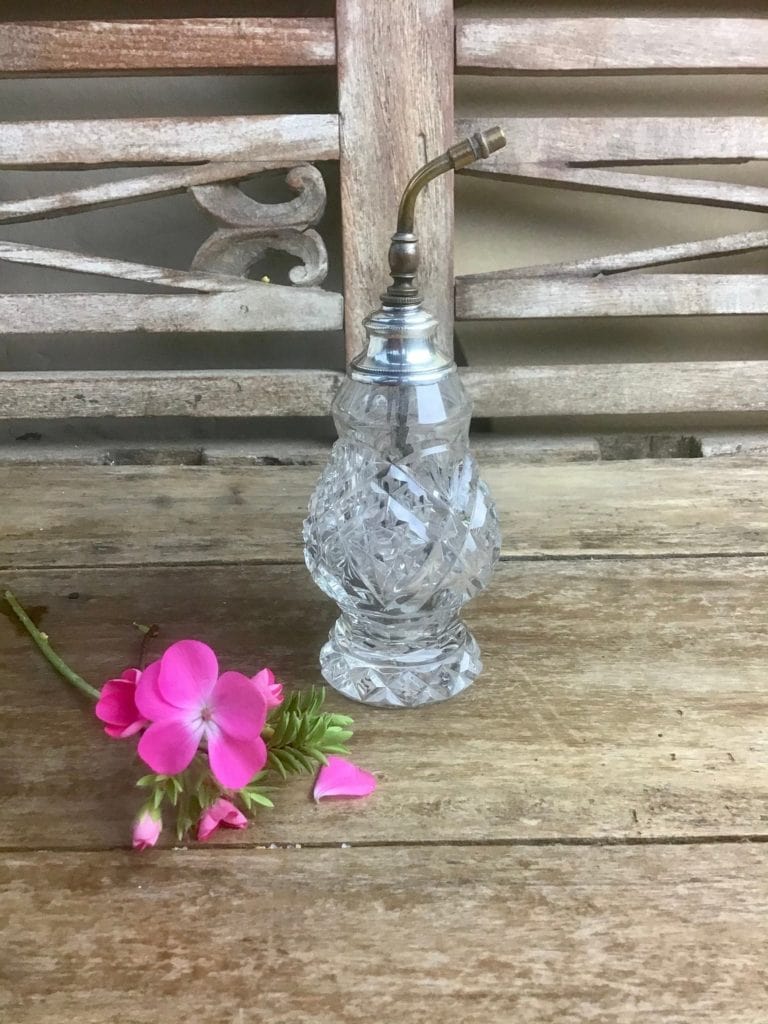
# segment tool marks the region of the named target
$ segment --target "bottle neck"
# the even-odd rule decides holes
[[[455,363],[438,348],[438,323],[421,305],[391,306],[386,304],[363,321],[367,339],[366,349],[352,360],[348,372],[350,377],[357,381],[383,384],[430,383],[440,379],[455,369]]]

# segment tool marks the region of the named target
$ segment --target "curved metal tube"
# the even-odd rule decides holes
[[[393,235],[389,253],[389,263],[393,282],[382,299],[390,304],[411,305],[421,301],[414,280],[419,264],[418,240],[414,232],[415,210],[416,201],[423,188],[433,179],[448,171],[462,168],[479,159],[485,158],[505,145],[506,139],[500,127],[496,126],[462,140],[418,170],[412,177],[405,188],[398,211],[397,232]]]

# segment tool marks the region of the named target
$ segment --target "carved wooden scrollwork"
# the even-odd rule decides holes
[[[256,230],[252,228],[230,229],[220,229],[209,237],[198,250],[192,263],[192,270],[247,277],[251,267],[261,259],[270,250],[284,251],[300,258],[302,263],[289,271],[289,278],[293,284],[306,287],[319,285],[326,277],[328,270],[327,252],[321,236],[312,229],[301,231],[291,228],[279,230]]]
[[[328,269],[327,252],[321,236],[310,227],[318,222],[325,210],[326,192],[322,175],[313,165],[304,164],[290,169],[286,177],[287,185],[297,193],[297,198],[286,203],[270,204],[261,203],[249,197],[233,182],[191,186],[190,191],[199,205],[222,225],[199,249],[192,262],[192,269],[247,278],[250,269],[270,250],[282,251],[298,257],[303,262],[289,271],[289,278],[293,284],[306,287],[319,285],[326,277]]]
[[[326,190],[322,175],[313,165],[303,164],[289,170],[286,176],[286,183],[290,189],[298,194],[297,198],[286,203],[272,204],[261,203],[247,196],[234,181],[191,186],[189,190],[200,207],[213,216],[223,227],[261,229],[270,231],[283,228],[305,229],[316,224],[324,214],[326,203]]]

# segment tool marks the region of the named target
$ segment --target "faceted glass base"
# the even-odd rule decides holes
[[[413,707],[445,700],[458,694],[471,684],[482,669],[479,648],[473,635],[459,619],[437,637],[398,636],[393,630],[384,644],[380,638],[367,638],[364,632],[351,626],[345,616],[341,616],[332,629],[328,641],[321,650],[320,659],[322,674],[331,686],[349,698],[379,707]]]

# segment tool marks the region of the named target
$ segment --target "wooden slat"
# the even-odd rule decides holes
[[[0,566],[75,566],[150,562],[154,564],[303,562],[301,524],[319,473],[318,466],[181,466],[177,463],[200,455],[199,449],[176,457],[176,466],[89,466],[3,467],[0,471]],[[500,511],[504,559],[571,556],[635,556],[756,553],[768,555],[768,514],[765,510],[765,466],[755,461],[712,466],[707,460],[697,459],[573,464],[556,467],[489,462],[483,469]],[[160,530],[145,530],[159,509],[163,509]],[[99,509],[82,501],[82,494],[93,495]],[[281,450],[262,442],[264,452]],[[210,524],[217,525],[214,541]]]
[[[8,223],[29,221],[113,206],[149,197],[180,193],[193,186],[242,179],[274,166],[274,161],[246,161],[237,163],[212,163],[189,167],[165,169],[151,174],[113,181],[43,196],[34,196],[12,201],[0,202],[0,223]]]
[[[318,330],[339,330],[343,321],[343,296],[319,289],[244,283],[244,288],[207,295],[148,295],[109,293],[0,294],[0,332],[13,335],[74,332],[91,333],[113,333],[144,331],[153,333]],[[130,389],[139,388],[142,394],[134,393],[133,401],[149,401],[159,411],[142,414],[134,403],[133,411],[115,412],[110,415],[175,415],[160,411],[161,394],[150,400],[141,381],[149,381],[150,390],[168,376],[153,374],[76,374],[63,372],[61,377],[53,376],[49,380],[55,391],[58,382],[67,381],[80,392],[101,393],[99,401],[102,410],[116,398],[109,380],[132,382]],[[41,395],[7,394],[8,385],[13,391],[26,378],[34,393],[38,384],[45,390],[45,375],[0,375],[0,417],[17,402],[34,404],[42,399],[41,411],[47,406],[49,415],[83,415],[82,403],[72,394],[67,397],[50,395],[50,403]],[[180,282],[199,281],[203,276],[170,271],[159,283],[177,287]],[[308,376],[299,378],[315,385],[315,395],[307,395],[309,404],[325,391],[324,380],[333,375]],[[220,381],[219,398],[235,387],[237,374],[229,374],[227,381]],[[178,389],[189,390],[183,382],[176,389],[176,397],[169,391],[167,404],[181,412]],[[135,279],[146,280],[153,272],[164,268],[145,268],[145,273]],[[125,402],[116,404],[127,410],[133,402],[127,394]],[[204,380],[215,382],[216,373],[203,374]],[[277,374],[276,380],[285,388],[287,379]],[[205,400],[217,403],[214,393]]]
[[[768,275],[750,274],[692,274],[670,275],[645,274],[640,276],[580,280],[555,276],[507,279],[475,277],[468,281],[460,277],[456,281],[456,320],[485,320],[573,317],[688,316],[768,314]]]
[[[78,856],[47,853],[2,856],[5,1012],[19,1024],[126,1020],[132,1024],[246,1022],[252,1017],[302,1024],[328,1020],[352,1024],[393,1019],[408,1024],[432,1020],[453,1024],[557,1024],[596,1021],[629,1024],[645,1019],[687,1024],[759,1024],[764,1020],[768,907],[766,858],[759,846],[719,846],[699,848],[338,850],[201,851],[137,856],[116,852]]]
[[[329,706],[353,714],[357,726],[350,755],[380,777],[379,791],[364,804],[308,805],[309,778],[281,788],[275,810],[260,814],[256,828],[234,839],[245,843],[448,842],[768,836],[764,669],[768,650],[764,611],[768,561],[742,557],[506,562],[499,568],[489,591],[465,609],[481,647],[485,671],[463,698],[411,714],[387,714],[334,697]],[[156,623],[162,631],[149,650],[151,658],[177,638],[193,636],[209,641],[227,667],[253,672],[267,664],[291,687],[320,683],[318,653],[339,610],[312,582],[303,565],[224,565],[4,571],[3,580],[27,606],[37,607],[41,626],[82,674],[97,685],[136,660],[141,638],[131,622]],[[105,737],[85,699],[62,681],[9,621],[0,618],[0,651],[3,667],[3,742],[0,746],[0,791],[4,848],[100,848],[126,844],[141,795],[132,784],[142,771],[132,742],[114,742]],[[165,501],[141,524],[146,536],[164,532]],[[215,553],[224,524],[208,519],[209,550]],[[250,516],[253,537],[266,527],[267,518]]]
[[[462,288],[483,282],[524,279],[534,277],[559,278],[565,275],[577,277],[591,277],[657,266],[670,265],[694,260],[759,251],[768,248],[768,231],[751,231],[641,250],[611,254],[555,264],[550,263],[463,276],[460,280]]]
[[[17,263],[123,280],[129,280],[195,292],[214,293],[225,291],[247,291],[249,299],[273,299],[279,295],[286,297],[286,293],[292,290],[279,285],[280,292],[255,289],[252,283],[245,279],[229,275],[214,274],[153,266],[129,261],[93,256],[68,250],[53,249],[19,242],[0,241],[0,261]],[[82,304],[85,296],[77,296],[78,301]],[[25,333],[29,333],[29,328],[23,324]],[[13,334],[10,323],[7,330]]]
[[[362,319],[379,305],[379,295],[389,282],[386,259],[390,238],[395,229],[400,196],[413,173],[452,144],[453,100],[453,6],[450,0],[391,0],[373,5],[362,0],[337,0],[337,16],[341,150],[341,185],[346,312],[347,356],[352,357],[363,345]],[[420,286],[432,311],[443,324],[452,324],[453,233],[452,182],[447,175],[431,183],[419,200],[416,222],[421,254]],[[452,351],[452,336],[442,338],[444,350]]]
[[[517,367],[492,367],[465,370],[463,377],[475,404],[475,414],[482,416],[510,416],[653,415],[676,413],[730,412],[768,412],[768,361],[723,362],[616,364],[584,364]]]
[[[287,165],[338,158],[338,114],[302,114],[298,115],[265,115],[192,118],[144,118],[62,121],[31,121],[0,124],[0,166],[9,167],[59,166],[66,167],[123,164],[234,162],[255,160],[282,161]]]
[[[0,419],[50,418],[92,416],[207,416],[230,417],[273,416],[325,416],[343,375],[327,370],[223,370],[219,371],[22,372],[0,373]],[[521,417],[682,413],[768,411],[768,361],[725,361],[721,362],[499,366],[463,370],[462,376],[474,404],[475,415]],[[244,313],[240,318],[212,312],[232,296],[196,296],[194,319],[190,313],[187,330],[204,330],[206,323],[228,324],[211,330],[253,329]],[[171,309],[173,303],[191,303],[190,297],[152,296],[159,308]],[[102,311],[95,320],[80,320],[93,331],[105,330]],[[163,315],[154,330],[179,329],[169,317]],[[115,314],[123,316],[132,296],[119,296]],[[52,315],[57,315],[54,302],[75,297],[50,296]],[[39,308],[29,297],[29,315]]]
[[[487,172],[513,170],[521,164],[574,162],[582,165],[663,162],[768,159],[768,117],[737,116],[733,117],[545,117],[493,118],[506,133],[507,146],[490,157],[483,165]],[[487,125],[487,121],[459,119],[456,123],[456,135],[464,135]]]
[[[586,74],[641,72],[671,73],[706,72],[755,72],[768,70],[768,21],[763,18],[640,18],[622,17],[600,18],[458,18],[456,28],[456,66],[459,71],[494,74]]]
[[[65,21],[4,23],[0,32],[0,75],[103,72],[255,70],[277,67],[305,67],[328,66],[335,64],[335,40],[333,19],[328,18],[182,18],[124,21]]]
[[[621,195],[658,201],[682,202],[708,206],[765,212],[768,208],[768,188],[738,183],[642,174],[620,171],[569,166],[565,163],[520,164],[488,165],[484,161],[464,169],[459,173],[480,177],[489,176],[498,179],[542,186]]]

